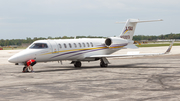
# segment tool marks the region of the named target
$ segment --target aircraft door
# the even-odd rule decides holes
[[[51,50],[53,54],[55,54],[59,53],[59,51],[58,44],[53,40],[48,40],[48,41],[50,44]]]

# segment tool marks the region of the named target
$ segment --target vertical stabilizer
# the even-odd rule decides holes
[[[138,19],[128,19],[126,22],[125,26],[120,36],[121,38],[129,40],[132,40],[135,30],[137,23],[146,22],[151,22],[158,21],[162,21],[162,19],[157,20],[153,20],[141,21]]]

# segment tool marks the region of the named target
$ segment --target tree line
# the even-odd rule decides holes
[[[71,37],[66,36],[60,37],[55,37],[55,38],[48,36],[50,37],[44,38],[43,37],[37,38],[38,37],[31,38],[27,37],[26,39],[5,39],[7,40],[1,39],[0,42],[0,46],[9,46],[14,45],[21,46],[23,42],[24,43],[31,43],[37,40],[41,40],[52,39],[74,39],[74,37],[70,36]],[[180,39],[180,33],[178,34],[174,34],[173,33],[169,34],[156,36],[151,35],[153,36],[138,35],[135,35],[133,38],[134,41],[149,40],[165,39]],[[99,36],[76,36],[77,40],[79,38],[105,38],[107,37]]]
[[[146,40],[150,40],[148,41],[152,40],[165,39],[180,39],[180,33],[176,34],[171,33],[171,34],[162,35],[156,36],[151,35],[153,36],[138,35],[135,35],[133,38],[133,40],[137,41]]]
[[[21,46],[23,42],[24,43],[32,43],[37,40],[41,40],[54,39],[73,39],[75,38],[71,36],[71,37],[64,36],[62,37],[56,37],[54,38],[50,36],[46,38],[42,37],[38,38],[37,37],[31,38],[27,37],[26,39],[5,39],[7,40],[1,39],[0,42],[0,46],[9,46],[14,45]],[[79,38],[104,38],[106,37],[98,36],[76,36],[77,40]]]

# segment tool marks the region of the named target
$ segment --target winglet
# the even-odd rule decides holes
[[[167,54],[171,51],[174,41],[174,40],[173,40],[166,52],[163,54]]]

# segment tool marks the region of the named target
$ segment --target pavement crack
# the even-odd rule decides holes
[[[180,76],[176,76],[162,75],[152,75],[147,81],[148,83],[152,83],[159,84],[162,88],[164,90],[180,90],[180,85],[179,87],[174,85],[172,82],[173,81],[174,81],[178,82],[177,78],[178,80],[180,77]]]

